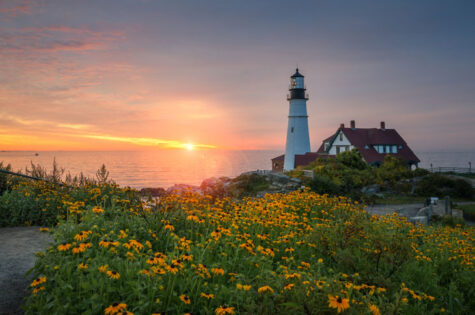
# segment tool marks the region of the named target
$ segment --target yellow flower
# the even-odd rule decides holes
[[[101,207],[97,206],[98,207],[95,207],[92,209],[94,213],[99,214],[103,213],[104,211]]]
[[[106,264],[107,265],[102,265],[99,267],[98,268],[99,272],[103,273],[107,272],[108,265]]]
[[[205,298],[208,299],[214,299],[214,295],[212,294],[201,293],[200,295]]]
[[[317,263],[323,263],[323,259],[321,258],[320,257],[317,261]]]
[[[224,275],[224,270],[221,268],[213,268],[212,267],[211,272],[217,275]]]
[[[234,311],[234,307],[228,307],[225,305],[223,306],[221,306],[215,310],[216,315],[221,315],[232,314],[236,313]]]
[[[87,266],[89,265],[82,263],[78,265],[78,269],[81,270],[85,270],[89,267]]]
[[[40,232],[48,232],[49,230],[49,228],[40,228]]]
[[[36,279],[30,284],[30,287],[34,287],[40,284],[45,283],[47,278],[45,277],[41,277]]]
[[[182,302],[186,304],[190,304],[191,302],[190,298],[187,296],[183,294],[179,297]]]
[[[370,304],[369,307],[370,312],[374,315],[380,315],[380,311],[378,307],[376,305]]]
[[[328,295],[329,300],[329,305],[332,309],[333,308],[337,309],[338,314],[339,313],[350,307],[349,303],[349,299],[342,298],[338,296],[334,296]]]
[[[45,290],[45,288],[46,287],[43,286],[33,289],[33,294],[36,294],[40,291]]]
[[[126,311],[124,310],[128,307],[127,306],[125,303],[121,303],[115,302],[113,304],[106,308],[104,312],[105,312],[106,315],[111,315],[116,314],[122,311]]]
[[[262,286],[264,287],[261,287],[258,289],[258,293],[263,293],[267,292],[272,293],[275,291],[269,286]]]
[[[290,284],[289,284],[285,286],[284,285],[284,290],[291,290],[294,286],[294,284],[292,283]]]
[[[114,271],[107,271],[107,275],[112,279],[116,280],[120,278],[120,274],[118,272]]]
[[[67,251],[71,246],[72,245],[68,243],[65,243],[61,244],[57,247],[58,251]]]
[[[75,235],[74,238],[77,241],[82,241],[86,239],[90,233],[93,233],[90,231],[81,231],[81,232]]]
[[[165,225],[164,229],[168,230],[173,231],[175,230],[173,225],[168,224],[166,225]]]

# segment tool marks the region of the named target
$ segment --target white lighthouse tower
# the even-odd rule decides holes
[[[287,98],[289,102],[289,110],[285,157],[284,162],[284,170],[293,170],[295,163],[295,154],[304,154],[311,151],[310,146],[308,123],[308,118],[306,104],[308,97],[305,93],[306,89],[304,83],[304,76],[300,74],[297,67],[295,74],[291,76],[290,93]]]

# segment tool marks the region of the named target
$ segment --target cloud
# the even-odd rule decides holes
[[[111,43],[119,39],[124,38],[124,34],[119,31],[95,31],[85,28],[78,28],[62,26],[49,26],[45,27],[33,27],[6,29],[0,33],[0,53],[4,54],[8,53],[12,54],[21,53],[28,55],[44,52],[73,51],[81,51],[100,50],[107,49]]]
[[[186,149],[190,147],[191,144],[194,148],[207,149],[211,149],[216,148],[216,146],[207,144],[199,144],[184,142],[173,140],[169,140],[154,138],[144,138],[126,137],[122,137],[107,135],[78,135],[82,137],[103,140],[121,142],[125,142],[141,146],[147,146],[167,148],[175,148]]]
[[[20,15],[31,15],[33,12],[33,7],[35,4],[35,2],[30,0],[3,0],[1,1],[0,2],[0,15],[5,15],[8,17],[14,18]]]

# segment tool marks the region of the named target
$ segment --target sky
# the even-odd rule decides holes
[[[311,147],[313,151],[342,124],[354,119],[358,128],[378,127],[380,121],[386,121],[386,128],[395,128],[414,151],[475,151],[475,1],[362,0],[358,1],[224,1],[66,0],[0,0],[0,150],[154,150],[158,148],[184,148],[253,150],[284,149],[288,114],[287,92],[290,78],[297,66],[304,75],[309,96],[308,106]]]

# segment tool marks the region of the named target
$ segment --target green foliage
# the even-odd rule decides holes
[[[431,173],[427,170],[422,168],[417,168],[412,172],[414,177],[422,177],[430,174]]]
[[[96,172],[96,177],[99,185],[100,184],[104,184],[108,182],[109,172],[110,171],[107,171],[105,164],[102,164],[101,168]]]
[[[11,176],[7,174],[3,173],[0,173],[0,196],[1,196],[3,192],[8,190],[11,186]],[[0,161],[0,170],[11,171],[11,166],[12,165],[8,164],[4,166],[2,161],[1,163]]]
[[[467,204],[465,205],[455,205],[455,207],[453,208],[459,209],[463,211],[463,217],[468,220],[473,221],[475,221],[475,204]]]
[[[461,218],[459,218],[449,215],[440,216],[438,215],[433,215],[431,218],[431,223],[434,224],[439,224],[443,226],[448,226],[452,227],[461,226],[465,226],[465,220]]]
[[[402,180],[400,179],[410,178],[412,174],[410,170],[404,162],[399,158],[390,155],[386,155],[384,161],[382,165],[376,169],[376,176],[379,183],[381,184],[385,182],[389,182],[391,186],[395,185],[397,181]]]
[[[360,170],[364,170],[369,168],[369,165],[365,162],[363,158],[357,149],[353,149],[352,151],[346,151],[341,153],[336,156],[336,162],[344,165],[350,168]]]
[[[85,191],[79,187],[67,192],[58,191],[66,200],[82,194],[85,205],[78,208],[72,203],[68,210],[83,210],[76,216],[68,216],[52,230],[52,246],[39,255],[32,273],[35,278],[45,280],[40,284],[32,283],[25,308],[27,314],[104,314],[106,309],[115,302],[124,303],[128,311],[138,314],[150,314],[154,312],[216,314],[224,307],[230,307],[235,314],[336,314],[338,310],[330,306],[330,297],[339,296],[349,301],[345,314],[370,314],[370,307],[374,306],[383,314],[440,314],[442,309],[455,314],[468,314],[475,308],[474,293],[473,251],[470,247],[475,229],[446,226],[417,227],[398,216],[373,217],[344,197],[331,198],[308,192],[268,195],[264,198],[246,198],[242,200],[215,199],[190,193],[164,196],[159,203],[146,205],[136,198],[136,193],[106,184],[99,193],[96,187]],[[120,275],[118,279],[112,279],[107,273],[113,271]],[[179,298],[184,295],[190,300],[189,305]],[[18,190],[28,190],[29,182]],[[84,251],[75,252],[81,245]]]
[[[325,176],[319,175],[315,175],[313,179],[309,182],[308,183],[308,187],[313,191],[320,194],[338,195],[340,192],[340,187],[329,178]]]
[[[31,168],[27,168],[26,173],[30,176],[46,179],[37,181],[31,180],[26,180],[22,177],[8,176],[7,189],[0,197],[0,227],[8,226],[29,225],[36,225],[53,226],[60,220],[71,214],[70,208],[74,205],[76,214],[84,210],[85,207],[92,207],[99,204],[111,202],[108,196],[115,191],[119,191],[116,185],[111,182],[107,182],[107,176],[99,177],[101,184],[93,180],[82,177],[79,181],[76,176],[74,179],[67,179],[71,184],[64,184],[60,182],[65,169],[60,169],[54,161],[52,170],[48,173],[45,168],[39,165],[31,164]],[[104,165],[98,172],[98,174],[108,175]],[[126,197],[122,193],[117,196]]]
[[[253,173],[251,174],[243,174],[231,180],[230,189],[231,193],[234,197],[238,197],[251,196],[258,192],[266,189],[269,187],[269,183],[265,177],[258,174]]]
[[[366,164],[358,151],[354,149],[355,150],[343,152],[337,155],[335,159],[319,159],[308,166],[304,169],[313,169],[316,175],[314,180],[308,183],[309,187],[314,191],[318,193],[341,194],[348,196],[356,200],[362,199],[361,188],[373,184],[375,180],[373,168]]]
[[[444,176],[440,174],[430,174],[420,180],[415,189],[415,193],[421,196],[436,196],[442,198],[447,195],[452,197],[469,198],[473,197],[473,189],[470,183],[464,180],[460,179],[454,180],[448,177]]]

